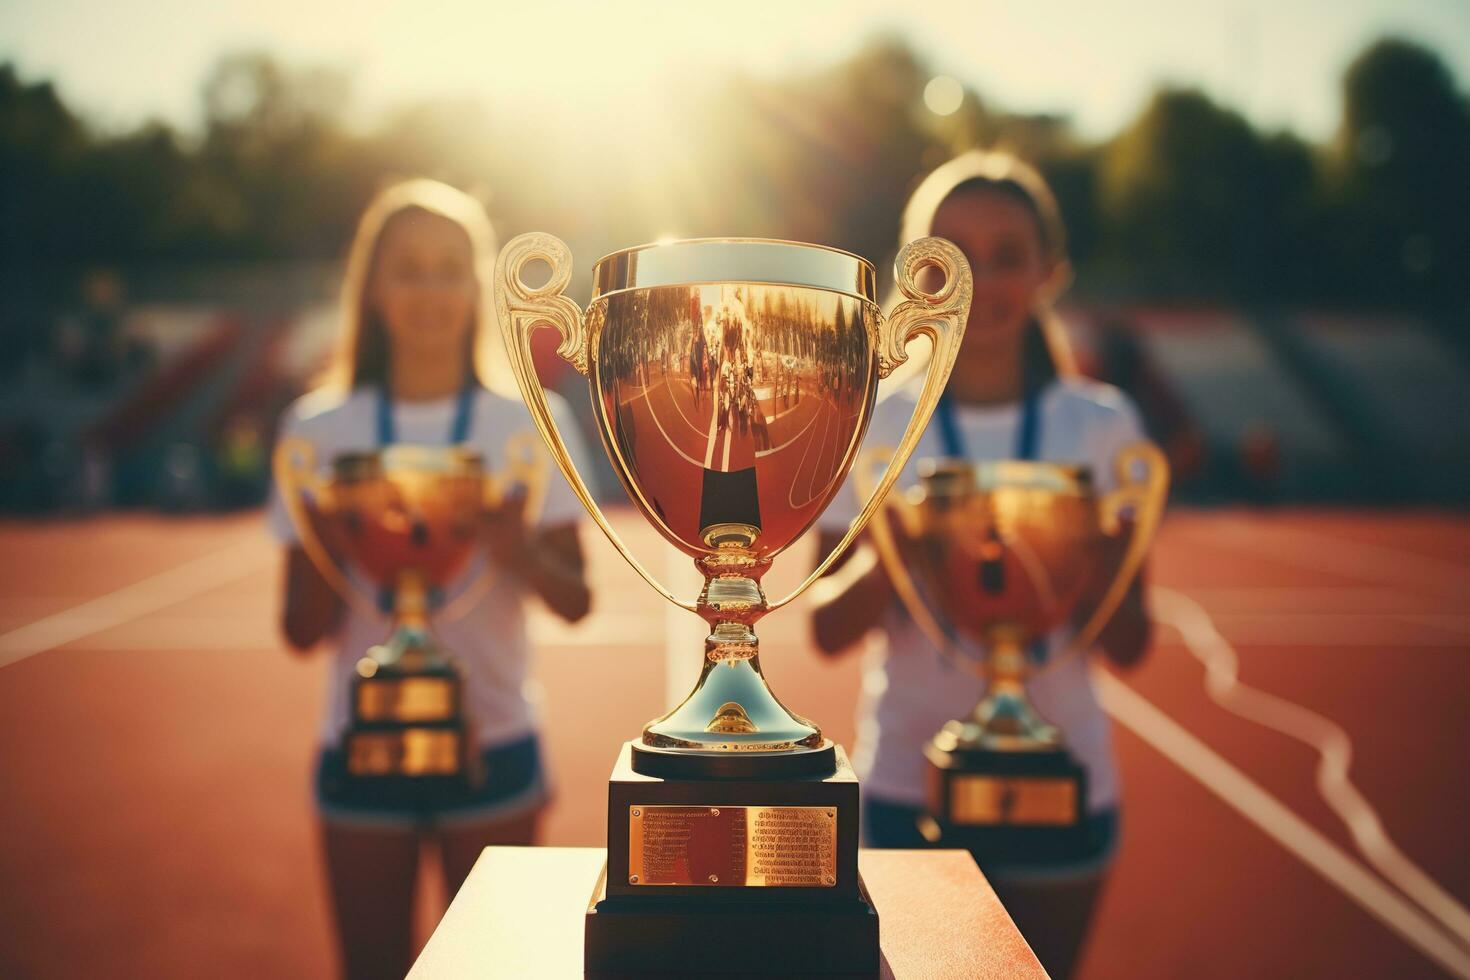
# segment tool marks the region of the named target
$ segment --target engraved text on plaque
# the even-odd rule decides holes
[[[836,809],[831,807],[778,806],[656,806],[629,807],[629,883],[637,885],[690,885],[793,887],[833,887],[836,883]]]

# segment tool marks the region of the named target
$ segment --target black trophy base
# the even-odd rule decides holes
[[[826,777],[836,772],[838,767],[836,745],[828,739],[819,746],[776,752],[711,752],[656,748],[636,742],[629,743],[631,769],[640,775],[672,780],[738,779],[743,780],[775,780],[810,777]]]
[[[859,878],[857,901],[816,904],[776,901],[759,903],[722,901],[716,896],[700,901],[609,898],[606,893],[607,867],[602,868],[585,917],[585,977],[602,980],[643,977],[730,976],[849,978],[867,980],[879,976],[880,964],[878,916]]]
[[[782,759],[751,753],[731,762],[741,777],[718,766],[710,773],[706,757],[689,763],[700,776],[652,775],[640,770],[639,757],[670,773],[671,754],[648,752],[631,741],[623,746],[609,783],[607,862],[589,904],[585,926],[586,976],[767,976],[876,977],[879,969],[878,916],[857,874],[859,785],[842,749],[828,742],[814,754],[829,761],[824,770],[804,775],[790,773]]]
[[[1063,748],[1034,751],[944,750],[931,743],[924,750],[929,763],[927,814],[920,819],[919,830],[932,845],[969,849],[979,863],[1009,864],[1052,863],[1083,860],[1096,850],[1083,818],[1086,793],[1086,770]]]
[[[329,750],[323,757],[319,779],[323,791],[332,801],[368,807],[432,809],[464,801],[466,794],[479,786],[483,777],[479,760],[466,751],[467,740],[464,730],[457,725],[356,727],[345,734],[342,746]]]

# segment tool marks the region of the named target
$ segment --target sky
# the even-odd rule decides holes
[[[1159,82],[1197,85],[1266,128],[1291,128],[1311,139],[1324,139],[1337,124],[1340,75],[1367,42],[1387,32],[1430,44],[1447,61],[1463,89],[1470,88],[1470,0],[1116,0],[1061,3],[982,0],[912,4],[866,0],[749,0],[605,3],[534,0],[512,9],[496,0],[426,0],[412,4],[354,0],[257,0],[233,4],[175,0],[0,0],[0,59],[15,62],[26,80],[52,79],[68,102],[105,128],[122,129],[154,116],[188,127],[199,121],[199,85],[220,53],[261,48],[297,65],[347,69],[354,82],[355,110],[364,121],[395,105],[446,95],[510,101],[570,127],[660,110],[670,92],[736,71],[764,77],[815,69],[848,55],[876,33],[905,35],[936,73],[952,75],[1002,109],[1068,114],[1084,137],[1105,137],[1129,121]]]

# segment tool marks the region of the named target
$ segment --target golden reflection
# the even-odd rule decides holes
[[[395,585],[405,572],[421,574],[435,584],[449,581],[462,570],[475,550],[485,491],[485,469],[480,455],[456,449],[402,445],[371,453],[341,455],[334,460],[332,493],[335,517],[345,532],[342,536],[351,558],[372,580],[386,586]]]
[[[877,374],[870,343],[876,309],[853,296],[785,286],[719,284],[621,291],[598,301],[604,325],[593,352],[594,384],[600,394],[602,417],[633,498],[672,543],[694,556],[708,553],[711,529],[739,526],[750,530],[742,549],[768,560],[792,542],[817,516],[840,484],[873,398]]]
[[[1100,577],[1106,553],[1098,507],[1090,492],[1090,479],[1085,469],[1048,463],[939,463],[924,461],[920,486],[910,496],[918,508],[919,522],[914,542],[922,558],[910,564],[953,625],[977,640],[988,640],[988,627],[998,622],[1007,622],[1032,638],[1045,635],[1071,615],[1087,585]]]

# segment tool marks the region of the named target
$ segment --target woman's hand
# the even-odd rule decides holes
[[[1103,571],[1096,581],[1091,583],[1086,600],[1093,605],[1100,600],[1111,585],[1113,578],[1121,567],[1135,533],[1134,521],[1132,515],[1124,515],[1119,518],[1120,526],[1117,534],[1104,536],[1100,545],[1101,555],[1099,566]]]
[[[526,527],[525,514],[526,499],[524,495],[516,495],[505,499],[498,507],[486,511],[483,526],[483,538],[486,549],[495,563],[505,570],[522,571],[533,559],[530,533]]]
[[[324,638],[335,631],[340,623],[344,607],[340,598],[302,546],[297,544],[287,548],[284,577],[285,581],[281,628],[291,648],[299,653],[307,653]],[[344,568],[347,544],[340,522],[326,515],[308,498],[302,498],[302,504],[311,531],[339,568]]]
[[[1117,610],[1100,632],[1097,642],[1111,661],[1119,666],[1130,667],[1138,663],[1147,652],[1151,640],[1152,626],[1145,603],[1145,570],[1140,570],[1125,595]]]
[[[591,604],[590,592],[585,580],[585,565],[575,523],[538,530],[529,528],[526,523],[524,495],[515,495],[485,514],[483,540],[492,561],[501,568],[516,575],[558,615],[569,622],[576,622],[588,614]]]
[[[292,649],[299,653],[308,653],[319,642],[338,628],[344,608],[343,602],[300,545],[287,548],[284,577],[285,583],[281,629]]]
[[[323,546],[339,568],[345,568],[346,557],[349,553],[346,535],[341,522],[322,511],[310,498],[303,495],[301,502],[309,523],[311,531]]]
[[[1097,643],[1112,661],[1120,666],[1132,666],[1143,658],[1151,639],[1151,624],[1144,601],[1146,572],[1146,564],[1138,571],[1118,607],[1099,633]],[[1120,534],[1104,538],[1102,567],[1106,572],[1091,584],[1080,605],[1076,624],[1080,629],[1105,595],[1122,563],[1134,531],[1131,517],[1124,517]]]
[[[812,595],[816,608],[813,617],[814,638],[819,650],[828,655],[837,655],[851,649],[879,623],[894,597],[892,587],[871,543],[862,544],[861,540],[836,561],[823,578],[812,586]],[[841,540],[841,532],[822,530],[818,537],[818,556],[824,555]]]

